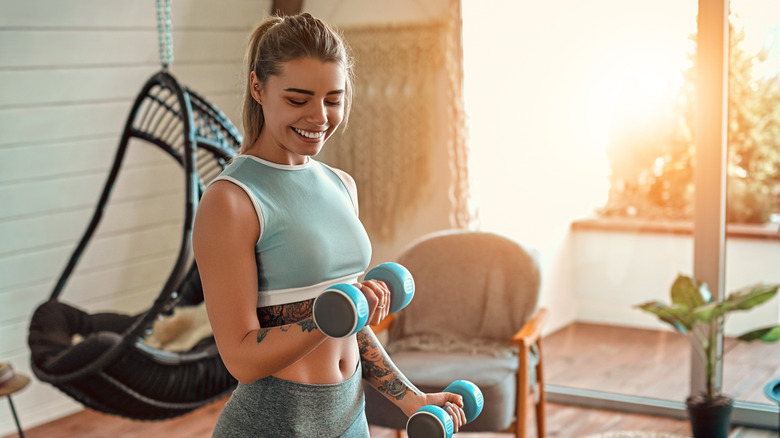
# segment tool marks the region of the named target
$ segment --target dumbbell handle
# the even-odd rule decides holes
[[[450,415],[439,406],[428,405],[421,408],[409,418],[406,427],[408,438],[451,438],[455,430]],[[464,380],[458,380],[449,385],[443,391],[457,394],[463,396],[463,408],[467,423],[471,422],[481,413],[484,403],[482,392],[474,383]]]
[[[369,310],[367,302],[362,292],[355,286],[343,283],[339,283],[328,288],[315,299],[313,310],[314,321],[323,333],[330,337],[341,338],[349,336],[360,330],[367,322]],[[383,263],[370,270],[365,276],[365,280],[376,280],[384,282],[390,291],[389,313],[393,313],[404,308],[412,300],[414,293],[414,281],[408,270],[397,263]]]

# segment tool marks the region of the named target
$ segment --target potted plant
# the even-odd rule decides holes
[[[717,360],[717,335],[722,332],[727,314],[732,312],[750,309],[769,300],[777,294],[779,285],[761,285],[745,288],[730,294],[726,299],[720,302],[714,302],[706,284],[680,274],[671,287],[671,306],[657,301],[651,301],[635,306],[640,309],[653,314],[679,332],[686,335],[695,350],[701,355],[706,379],[706,390],[700,394],[692,394],[686,401],[694,438],[727,438],[730,426],[731,410],[733,399],[719,392],[715,380],[715,368]],[[780,339],[780,324],[751,331],[738,337],[738,340],[748,342],[759,340],[766,342],[774,342]]]

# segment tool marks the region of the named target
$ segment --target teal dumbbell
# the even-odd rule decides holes
[[[341,338],[349,336],[355,333],[365,326],[369,314],[368,304],[362,292],[356,287],[350,284],[340,283],[330,287],[317,297],[314,302],[313,313],[314,322],[325,335],[335,338]],[[384,282],[390,291],[389,313],[394,313],[404,308],[412,300],[415,288],[413,278],[406,268],[396,263],[383,263],[370,270],[365,276],[365,280],[376,280]]]
[[[408,438],[452,438],[454,427],[450,415],[440,406],[428,405],[421,408],[409,418],[406,428]],[[472,422],[482,411],[484,404],[482,392],[474,383],[464,380],[458,380],[449,385],[443,391],[457,394],[463,397],[463,408],[467,423]]]

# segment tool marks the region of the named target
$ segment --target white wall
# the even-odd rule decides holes
[[[0,309],[0,360],[11,361],[15,369],[31,376],[26,339],[30,316],[37,305],[47,299],[59,274],[87,224],[108,169],[131,103],[146,79],[159,69],[155,1],[140,2],[113,0],[0,0]],[[180,177],[153,151],[129,156],[103,222],[62,297],[90,311],[101,310],[134,313],[150,306],[173,260],[173,251],[178,245],[181,210]],[[246,39],[270,8],[271,0],[176,0],[172,2],[175,59],[170,71],[181,81],[218,106],[238,126],[240,118],[241,69]],[[451,0],[374,2],[355,0],[320,0],[304,2],[304,10],[337,25],[423,20],[448,15]],[[426,232],[449,227],[447,188],[449,173],[444,156],[437,157],[433,180],[442,181],[417,215],[402,227],[393,242],[374,242],[375,262],[393,259],[407,242]],[[27,428],[79,410],[81,406],[48,385],[34,381],[30,387],[13,397],[23,426]],[[0,408],[0,436],[16,431],[9,410]],[[445,145],[432,145],[441,154],[445,154]],[[442,116],[441,129],[448,128]]]
[[[146,79],[159,69],[155,1],[133,2],[114,0],[29,0],[24,2],[4,0],[0,2],[0,310],[0,360],[11,361],[15,369],[31,376],[26,338],[30,316],[37,305],[47,299],[59,273],[87,225],[109,167],[131,103]],[[103,222],[61,298],[87,309],[134,313],[149,307],[168,273],[180,239],[182,175],[149,147],[130,153]],[[173,2],[174,52],[173,75],[222,109],[234,122],[238,120],[241,66],[246,38],[269,5],[270,1],[236,0],[217,2],[206,0],[177,0]],[[35,381],[13,398],[23,426],[30,427],[82,408],[51,386]],[[0,409],[0,436],[16,430],[8,409]]]
[[[691,235],[605,231],[579,231],[572,232],[571,273],[574,283],[573,294],[577,320],[602,324],[610,324],[668,330],[667,325],[660,322],[653,316],[633,307],[638,304],[655,299],[670,304],[670,288],[678,274],[692,275],[693,257],[693,244]],[[764,239],[729,238],[726,245],[725,278],[725,291],[727,295],[739,289],[761,283],[780,284],[780,241]],[[768,302],[747,312],[736,312],[727,317],[726,335],[739,335],[749,330],[780,323],[780,300],[776,297]]]

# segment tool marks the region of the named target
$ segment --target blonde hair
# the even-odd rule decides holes
[[[346,78],[343,126],[346,126],[352,102],[353,88],[353,62],[349,49],[341,35],[327,24],[307,13],[297,15],[270,18],[261,23],[251,36],[246,57],[246,72],[247,76],[243,112],[244,138],[241,148],[242,153],[256,141],[262,130],[264,122],[263,107],[252,97],[250,76],[253,71],[259,82],[264,85],[269,76],[280,75],[282,63],[301,58],[311,58],[326,62],[334,62],[340,65],[344,70]]]

